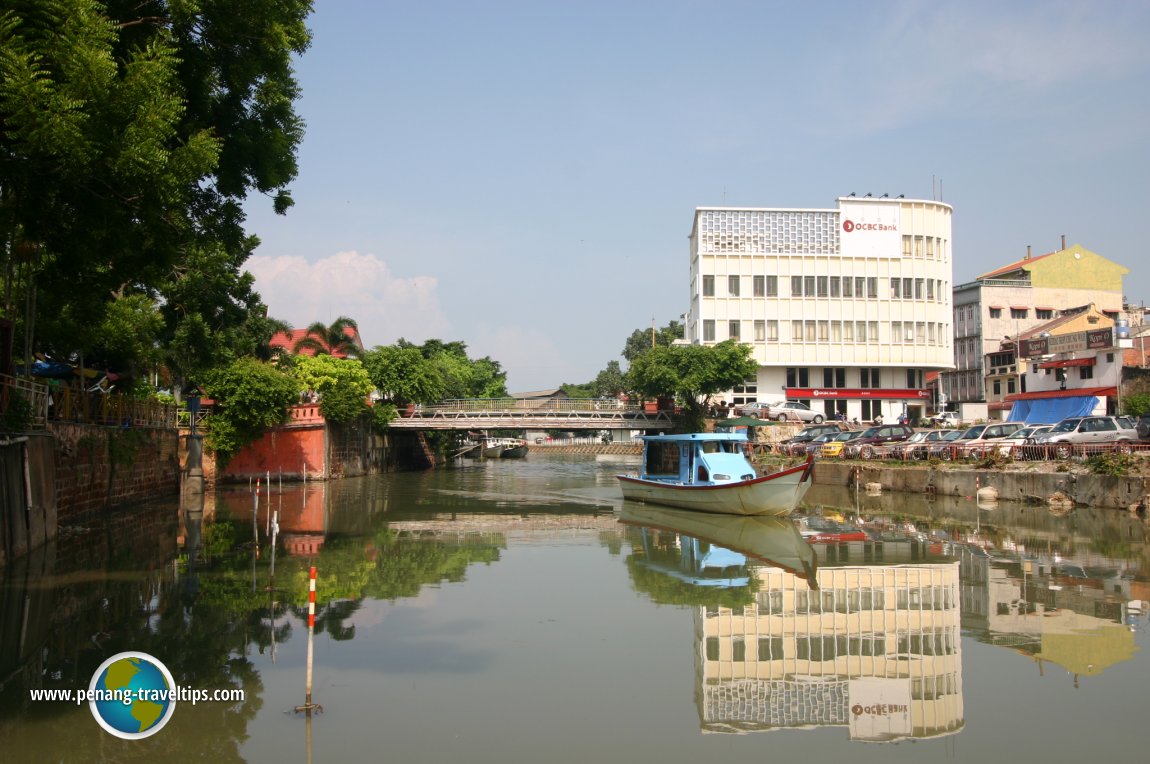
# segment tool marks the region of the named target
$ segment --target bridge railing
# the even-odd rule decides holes
[[[484,398],[482,399],[451,399],[432,404],[424,404],[416,409],[415,414],[486,412],[502,411],[528,413],[563,412],[638,412],[644,409],[637,403],[626,403],[612,399],[572,399]]]

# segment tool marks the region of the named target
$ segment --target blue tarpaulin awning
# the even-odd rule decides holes
[[[1023,421],[1027,424],[1054,424],[1068,417],[1090,415],[1098,405],[1098,396],[1066,396],[1064,397],[1018,400],[1014,402],[1009,418],[1010,421]]]

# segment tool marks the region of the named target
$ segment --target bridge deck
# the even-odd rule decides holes
[[[390,423],[392,429],[433,430],[534,429],[589,430],[612,429],[670,429],[674,423],[671,411],[650,412],[639,406],[621,404],[616,402],[583,399],[549,400],[509,399],[469,399],[444,401],[436,404],[417,406]]]

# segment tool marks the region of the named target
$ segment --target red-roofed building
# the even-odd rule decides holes
[[[1078,245],[1067,247],[1063,241],[1063,248],[1057,251],[1023,258],[978,276],[974,281],[953,287],[954,370],[942,372],[941,392],[950,403],[989,401],[993,397],[1000,401],[1019,392],[1022,378],[1013,354],[1013,342],[1025,332],[1069,313],[1085,310],[1092,305],[1103,315],[1116,321],[1123,311],[1123,277],[1130,270]],[[988,387],[999,384],[998,396],[988,396]]]
[[[308,331],[304,329],[295,329],[288,332],[278,332],[271,339],[269,344],[273,350],[279,350],[290,353],[296,353],[296,345],[308,335]],[[344,332],[355,349],[356,354],[364,353],[364,347],[358,330],[354,327],[345,327]],[[304,346],[297,354],[309,356],[314,356],[316,352],[314,348]],[[346,358],[349,354],[343,350],[338,350],[331,355],[340,358]]]

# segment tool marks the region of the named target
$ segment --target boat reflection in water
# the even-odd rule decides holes
[[[765,524],[762,519],[715,516],[625,505],[621,519],[632,526],[634,556],[631,571],[636,585],[656,600],[695,606],[696,699],[703,731],[737,733],[783,728],[844,726],[853,740],[885,742],[953,734],[963,728],[960,627],[959,561],[914,536],[813,545],[806,543],[790,520]]]

